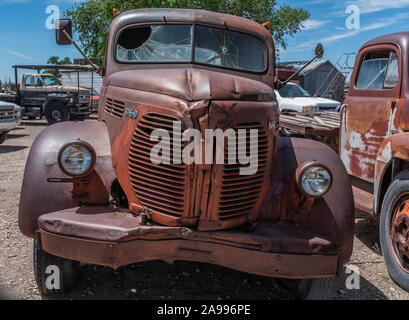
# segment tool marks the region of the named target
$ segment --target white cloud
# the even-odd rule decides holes
[[[6,51],[11,54],[20,58],[32,61],[38,62],[39,60],[32,57],[16,51],[10,50]]]
[[[409,18],[409,12],[402,12],[404,13],[399,13],[389,18],[378,19],[379,21],[356,30],[350,31],[344,28],[345,32],[340,33],[330,36],[322,38],[319,40],[314,42],[310,41],[303,42],[297,45],[290,48],[292,52],[299,52],[312,49],[314,45],[318,42],[325,44],[327,44],[355,36],[362,32],[383,28],[393,25],[400,22],[402,20]]]
[[[302,21],[303,29],[306,30],[310,30],[319,28],[329,23],[331,21],[325,20],[319,20],[309,19],[303,22]]]
[[[353,1],[347,1],[346,4],[349,5],[355,5],[359,7],[361,15],[362,14],[382,11],[388,9],[398,9],[402,8],[409,7],[409,0],[388,0],[390,1],[382,0],[357,0]]]

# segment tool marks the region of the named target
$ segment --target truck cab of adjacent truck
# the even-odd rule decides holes
[[[56,75],[48,73],[40,73],[40,70],[47,68],[47,66],[30,66],[14,66],[15,72],[17,92],[13,100],[23,108],[23,116],[27,116],[29,119],[33,119],[44,116],[49,124],[73,120],[85,120],[91,112],[90,107],[90,95],[87,89],[82,89],[78,86],[64,86]],[[18,69],[29,69],[33,70],[38,69],[37,73],[27,73],[22,76],[21,83],[17,83],[18,79]],[[54,66],[49,66],[50,69],[57,68]],[[59,70],[65,66],[57,66]],[[72,65],[65,67],[73,69]]]
[[[162,260],[171,263],[176,260],[206,262],[260,275],[297,280],[295,286],[304,297],[323,297],[331,287],[342,265],[352,254],[354,215],[352,192],[345,169],[334,151],[319,142],[294,138],[279,138],[279,110],[275,94],[275,51],[272,36],[264,26],[243,18],[201,10],[143,9],[117,14],[109,30],[97,122],[57,124],[46,129],[36,138],[27,161],[20,202],[19,223],[22,232],[34,240],[36,278],[42,292],[49,295],[55,291],[45,287],[44,265],[49,262],[70,270],[61,275],[66,288],[73,284],[73,270],[78,270],[78,261],[116,268],[141,261]],[[69,20],[58,21],[57,43],[73,44]]]
[[[380,214],[380,240],[382,251],[388,271],[392,278],[405,289],[409,291],[409,235],[408,231],[409,223],[408,201],[407,196],[409,192],[409,152],[409,79],[408,75],[409,47],[409,31],[382,36],[371,40],[362,46],[358,54],[351,79],[348,96],[343,107],[340,134],[340,155],[348,172],[353,178],[353,183],[373,196],[373,203],[366,203],[358,198],[357,205],[376,214]]]

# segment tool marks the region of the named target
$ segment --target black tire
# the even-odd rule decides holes
[[[395,179],[388,188],[382,203],[380,219],[380,225],[379,227],[381,248],[387,270],[390,276],[395,283],[405,290],[409,292],[409,272],[404,272],[406,262],[403,262],[399,256],[391,239],[392,220],[396,211],[403,202],[409,198],[409,171],[402,171]]]
[[[339,287],[339,277],[335,276],[336,277],[313,279],[303,279],[299,280],[285,279],[277,279],[278,283],[285,289],[293,295],[296,299],[301,300],[333,300]]]
[[[69,121],[70,117],[70,114],[68,109],[67,106],[62,103],[58,102],[52,102],[46,107],[45,111],[45,115],[47,122],[51,125],[55,123]]]
[[[81,114],[79,115],[71,115],[71,121],[84,121],[88,119],[89,115],[87,114]]]
[[[54,296],[67,293],[74,287],[79,280],[80,272],[80,263],[52,255],[42,250],[39,246],[37,240],[34,240],[33,251],[33,259],[35,279],[40,292],[44,296]],[[59,288],[47,289],[47,279],[54,273],[47,269],[48,266],[56,266],[59,270],[59,277],[60,281]]]
[[[2,132],[0,132],[0,144],[4,143],[7,138],[8,134],[8,132],[6,131]]]

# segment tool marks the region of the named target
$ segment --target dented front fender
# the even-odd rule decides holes
[[[107,204],[109,200],[109,192],[115,176],[112,164],[109,138],[105,122],[65,122],[50,126],[42,131],[35,140],[31,148],[26,165],[21,193],[19,211],[19,225],[21,232],[27,236],[34,238],[36,233],[38,217],[46,213],[78,206],[83,203],[92,204]],[[96,163],[94,169],[84,178],[74,180],[60,169],[58,162],[58,152],[67,143],[80,140],[85,141],[93,147],[96,153]]]
[[[354,204],[352,190],[349,178],[343,164],[336,153],[329,147],[319,142],[307,139],[291,138],[280,137],[275,170],[272,184],[259,214],[259,219],[282,224],[290,224],[301,231],[307,230],[327,238],[338,245],[339,255],[343,260],[347,260],[352,253],[352,249],[354,229]],[[316,199],[309,199],[302,196],[296,181],[296,171],[299,166],[312,161],[317,162],[327,167],[332,172],[333,182],[331,188],[323,197]]]

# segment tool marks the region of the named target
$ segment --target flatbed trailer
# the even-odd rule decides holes
[[[304,137],[324,142],[330,146],[336,151],[338,152],[340,122],[341,118],[339,112],[327,111],[325,112],[316,112],[306,113],[286,112],[280,114],[280,127],[286,134],[290,133],[300,135]]]

